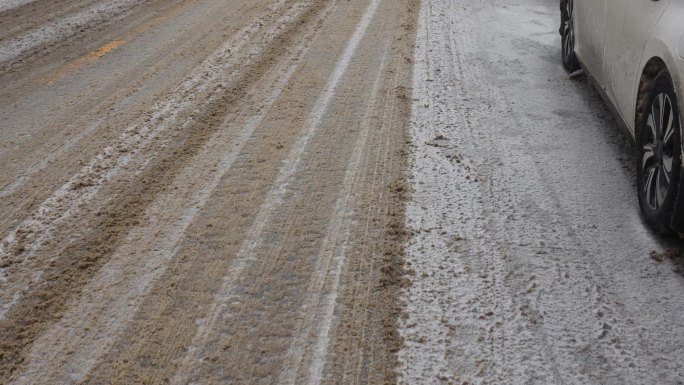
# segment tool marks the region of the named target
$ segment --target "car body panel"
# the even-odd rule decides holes
[[[584,70],[586,76],[607,106],[615,118],[619,126],[625,133],[628,138],[634,145],[634,137],[633,133],[628,124],[619,112],[617,108],[613,103],[612,99],[608,97],[601,83],[596,79],[588,68],[584,63],[582,59],[578,57],[580,64]]]
[[[574,0],[573,6],[575,37],[575,50],[578,58],[581,58],[583,65],[589,68],[599,84],[604,84],[603,68],[604,52],[605,16],[607,1],[615,1],[613,0]]]
[[[634,119],[629,118],[635,115],[635,102],[637,95],[642,64],[642,55],[647,42],[658,22],[669,5],[669,0],[654,1],[634,0],[622,0],[620,1],[608,1],[606,11],[606,20],[603,67],[606,94],[610,98],[627,125],[630,132],[634,133]]]

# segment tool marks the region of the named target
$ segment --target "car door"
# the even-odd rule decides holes
[[[607,2],[614,2],[622,0],[574,0],[573,20],[575,35],[575,51],[583,66],[587,69],[602,88],[605,83],[605,78],[603,72],[604,38],[605,28],[606,6]]]
[[[667,8],[670,0],[609,0],[607,4],[604,72],[608,80],[606,93],[613,103],[630,129],[634,133],[634,118],[638,82],[640,77],[639,70],[645,45],[655,26]]]

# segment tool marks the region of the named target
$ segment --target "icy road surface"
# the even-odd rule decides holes
[[[536,384],[540,385],[601,384],[663,385],[684,383],[684,280],[676,265],[682,261],[654,261],[648,253],[665,248],[641,223],[633,182],[632,149],[601,102],[585,82],[572,82],[560,66],[559,37],[557,33],[558,1],[549,0],[423,0],[419,22],[413,83],[412,152],[412,183],[415,195],[407,210],[409,228],[414,232],[407,252],[414,285],[404,293],[409,309],[401,330],[406,345],[400,354],[402,384]]]

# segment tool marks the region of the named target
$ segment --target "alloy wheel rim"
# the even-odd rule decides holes
[[[661,93],[656,96],[651,104],[644,134],[641,165],[645,203],[653,210],[658,210],[664,203],[668,196],[673,175],[673,165],[675,150],[675,132],[678,128],[672,101],[666,93]]]
[[[564,21],[563,42],[563,55],[565,60],[568,61],[573,52],[574,44],[574,34],[572,18],[572,10],[569,2],[568,2],[565,9]]]

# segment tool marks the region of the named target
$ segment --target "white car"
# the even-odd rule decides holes
[[[659,234],[684,233],[684,178],[682,174],[682,124],[680,112],[684,110],[684,40],[684,0],[561,0],[561,16],[562,58],[564,67],[571,72],[582,69],[614,113],[616,119],[627,131],[636,144],[637,180],[639,202],[645,221]]]

